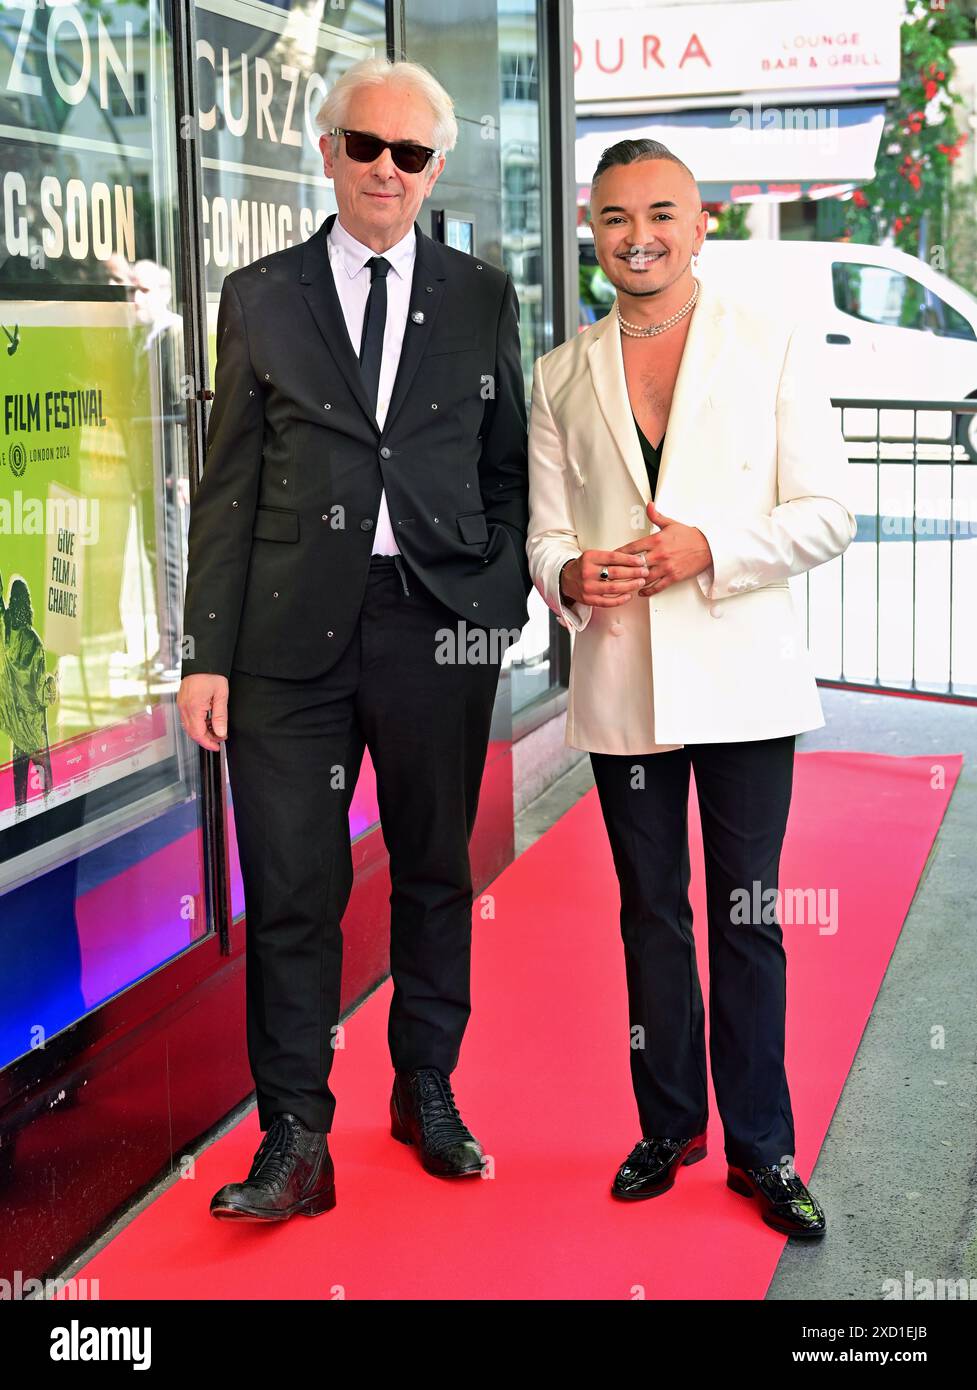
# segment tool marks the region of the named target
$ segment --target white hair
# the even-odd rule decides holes
[[[427,101],[435,117],[433,140],[435,147],[445,152],[450,151],[456,143],[458,132],[453,100],[432,74],[421,65],[404,60],[394,61],[380,57],[364,59],[352,65],[334,83],[316,114],[315,125],[324,135],[332,129],[347,126],[349,105],[354,94],[360,87],[390,85],[413,90]],[[334,150],[339,139],[333,136]]]

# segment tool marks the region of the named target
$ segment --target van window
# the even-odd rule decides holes
[[[884,266],[836,261],[831,267],[835,304],[839,310],[861,320],[882,325],[925,330],[926,326],[924,314],[926,298],[923,286],[907,275]]]
[[[930,291],[930,300],[936,311],[937,323],[934,329],[939,335],[973,341],[977,341],[977,336],[971,323],[957,310]]]

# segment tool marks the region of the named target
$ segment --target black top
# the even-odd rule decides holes
[[[665,433],[657,447],[652,444],[643,433],[635,417],[633,416],[643,457],[648,473],[651,495],[654,501],[662,450],[665,438]]]

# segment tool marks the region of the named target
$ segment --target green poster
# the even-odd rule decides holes
[[[40,301],[3,304],[6,353],[0,356],[0,768],[0,827],[20,802],[35,810],[128,772],[163,735],[165,727],[152,715],[159,700],[139,674],[159,639],[154,543],[161,441],[157,395],[159,343],[153,343],[127,303],[50,304]]]

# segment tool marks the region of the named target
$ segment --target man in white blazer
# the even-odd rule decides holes
[[[857,528],[848,504],[847,453],[809,332],[789,312],[726,294],[692,273],[708,225],[693,175],[674,154],[655,141],[622,141],[604,152],[592,185],[591,210],[598,263],[618,292],[610,314],[536,362],[530,425],[530,519],[527,548],[533,581],[573,638],[567,723],[567,744],[589,751],[619,881],[630,1016],[631,1069],[643,1137],[617,1171],[611,1192],[630,1201],[655,1196],[671,1188],[678,1167],[706,1156],[707,1097],[703,1007],[692,932],[687,824],[690,771],[694,771],[705,853],[710,963],[710,1055],[731,1188],[758,1201],[764,1221],[788,1235],[821,1236],[825,1213],[793,1169],[794,1127],[784,1063],[786,963],[779,920],[770,911],[790,802],[795,734],[824,725],[812,667],[787,581],[845,551]],[[743,891],[767,908],[756,921],[742,922]]]

